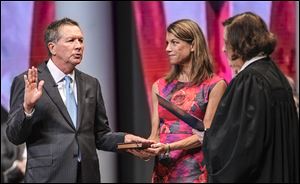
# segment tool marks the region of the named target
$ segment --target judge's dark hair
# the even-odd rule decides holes
[[[189,19],[182,19],[174,22],[169,25],[166,32],[173,34],[175,37],[192,45],[193,43],[194,51],[190,54],[192,54],[192,62],[191,85],[198,85],[205,80],[213,76],[213,67],[211,58],[208,49],[203,32],[200,28],[197,23]],[[170,71],[165,78],[168,83],[179,77],[182,68],[178,65],[173,65]]]
[[[79,27],[79,24],[75,21],[69,18],[63,18],[59,20],[53,21],[47,28],[44,35],[44,41],[48,50],[48,55],[51,56],[51,53],[48,47],[48,43],[50,42],[54,42],[55,43],[60,39],[61,35],[59,35],[59,28],[64,25],[73,25]]]
[[[231,48],[234,53],[234,59],[241,58],[244,62],[260,54],[270,55],[274,51],[276,44],[276,40],[274,35],[270,32],[269,32],[266,24],[261,17],[251,12],[246,12],[234,16],[224,21],[223,25],[226,29],[225,46]]]

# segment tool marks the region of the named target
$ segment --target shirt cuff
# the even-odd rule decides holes
[[[24,111],[26,118],[31,118],[34,112],[35,112],[35,108],[33,108],[33,110],[29,113],[27,113],[24,109]]]

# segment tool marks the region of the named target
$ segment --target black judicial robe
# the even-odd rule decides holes
[[[206,131],[203,146],[205,159],[209,175],[209,182],[295,182],[299,183],[299,120],[293,98],[291,89],[287,80],[270,58],[264,58],[251,64],[238,74],[229,84],[220,102],[218,107],[210,129]]]

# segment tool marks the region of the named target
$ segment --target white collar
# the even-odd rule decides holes
[[[256,56],[245,62],[242,66],[238,73],[239,73],[251,64],[254,63],[254,62],[266,57],[268,56],[265,55],[261,55],[263,56]]]
[[[47,65],[48,68],[50,72],[53,77],[56,84],[62,81],[62,80],[67,75],[61,71],[53,62],[51,59],[49,59]],[[75,78],[75,70],[73,70],[72,73],[68,74],[72,79],[73,82]]]

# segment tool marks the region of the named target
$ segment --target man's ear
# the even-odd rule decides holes
[[[56,55],[56,47],[55,43],[51,42],[48,43],[48,48],[49,50],[52,55]]]

